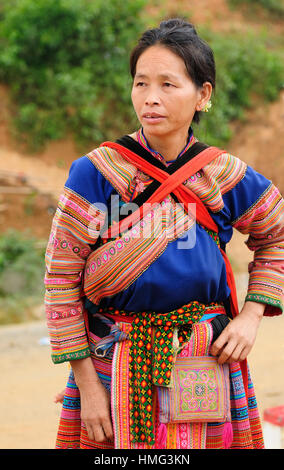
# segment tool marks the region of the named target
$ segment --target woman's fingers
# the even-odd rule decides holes
[[[225,362],[229,363],[230,364],[234,362],[238,362],[243,359],[241,359],[242,354],[245,348],[244,347],[242,344],[237,344],[235,348],[233,349],[231,353],[227,358]]]
[[[89,423],[85,423],[89,439],[98,442],[113,441],[113,432],[111,423],[107,420],[104,423],[100,424]]]
[[[256,335],[256,331],[260,321],[253,316],[252,317],[247,314],[240,314],[230,322],[213,344],[210,349],[210,353],[214,356],[218,357],[218,364],[237,362],[244,360],[249,353],[254,343]]]
[[[89,424],[85,422],[84,424],[85,424],[86,429],[88,436],[89,439],[92,440],[96,440],[94,434],[92,425],[89,425]]]
[[[103,429],[102,425],[94,425],[93,428],[93,435],[94,437],[90,438],[98,442],[104,442],[107,440]]]
[[[251,349],[251,347],[245,347],[242,351],[239,358],[239,361],[242,361],[246,359]]]
[[[229,338],[227,343],[222,347],[218,345],[212,345],[210,352],[213,356],[216,356],[219,364],[238,362],[242,361],[246,358],[250,351],[251,347],[242,341],[238,342],[233,338]]]
[[[226,327],[223,331],[213,344],[211,345],[210,352],[213,356],[220,356],[226,346],[228,342],[228,335],[226,329]]]
[[[224,364],[225,362],[229,362],[232,355],[237,345],[235,341],[234,340],[230,340],[223,348],[222,350],[219,350],[218,357],[218,363],[220,364]]]
[[[244,360],[247,356],[250,350],[250,346],[244,339],[237,334],[233,335],[230,331],[225,329],[222,333],[212,345],[210,350],[210,354],[218,358],[218,364],[231,363],[236,362]]]
[[[90,422],[86,423],[85,421],[85,424],[88,436],[90,440],[93,440],[97,442],[105,442],[107,439],[105,435],[103,427],[101,424],[97,424]]]
[[[114,438],[113,433],[113,429],[112,424],[110,420],[105,420],[103,424],[104,433],[107,439],[108,440],[112,442]]]
[[[111,419],[110,409],[105,411],[105,413],[100,413],[99,412],[97,416],[85,418],[85,420],[83,416],[82,419],[84,421],[88,435],[91,440],[95,440],[97,442],[113,441],[114,438],[113,433],[113,429]]]

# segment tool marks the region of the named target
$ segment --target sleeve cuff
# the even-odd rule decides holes
[[[262,303],[266,304],[265,310],[264,312],[264,316],[275,316],[280,315],[283,313],[284,309],[283,299],[277,299],[271,298],[267,296],[258,294],[248,293],[244,301],[250,301]]]
[[[86,358],[90,356],[90,351],[89,347],[79,351],[73,352],[67,352],[60,354],[53,354],[51,355],[53,363],[57,364],[69,361]]]
[[[90,356],[90,350],[86,332],[85,322],[83,316],[84,315],[76,315],[67,318],[63,318],[55,320],[48,320],[47,323],[50,337],[51,353],[52,361],[55,363],[60,363],[72,360],[82,359]]]

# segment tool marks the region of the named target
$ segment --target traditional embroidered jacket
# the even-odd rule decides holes
[[[56,363],[90,356],[83,313],[87,309],[95,311],[98,305],[128,311],[151,311],[168,312],[193,300],[208,304],[215,302],[226,302],[230,293],[226,278],[225,265],[217,245],[208,232],[169,195],[150,217],[141,221],[146,227],[147,237],[139,237],[140,224],[133,227],[120,237],[105,244],[97,244],[102,227],[110,224],[114,206],[125,207],[154,180],[142,173],[114,150],[102,146],[73,162],[53,220],[50,237],[46,251],[45,300],[47,317],[52,349],[52,359]],[[245,244],[254,252],[254,259],[249,265],[249,281],[246,300],[265,303],[265,315],[279,315],[283,310],[284,235],[284,200],[274,184],[240,159],[224,152],[183,183],[200,198],[219,228],[220,244],[224,250],[232,235],[234,228],[249,236]],[[140,145],[162,161],[162,157],[150,149],[141,129],[137,132],[137,139]],[[188,143],[182,154],[197,140],[191,133]],[[89,257],[95,247],[97,256]]]

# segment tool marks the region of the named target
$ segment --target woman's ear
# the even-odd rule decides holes
[[[202,87],[200,87],[198,91],[199,95],[196,106],[196,111],[202,111],[202,110],[206,105],[210,99],[212,94],[212,84],[209,82],[205,82]]]

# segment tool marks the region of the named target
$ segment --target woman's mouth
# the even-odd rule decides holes
[[[165,118],[165,116],[160,115],[156,113],[144,113],[142,117],[144,121],[146,121],[148,123],[154,123],[152,124],[158,123],[164,120]]]

